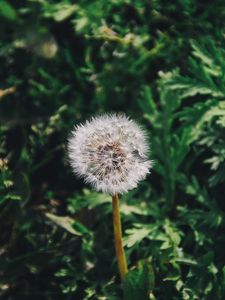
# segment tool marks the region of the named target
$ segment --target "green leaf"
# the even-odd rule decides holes
[[[191,267],[191,265],[196,266],[198,265],[198,262],[196,260],[189,258],[181,257],[183,258],[175,258],[175,261],[178,263],[186,265],[190,265]]]
[[[63,21],[71,16],[77,9],[77,5],[75,4],[73,5],[66,5],[57,11],[54,15],[54,19],[58,22],[59,22]]]
[[[177,246],[180,244],[181,240],[181,234],[175,226],[171,223],[169,219],[167,219],[165,220],[164,229],[169,238],[172,245]]]
[[[8,1],[1,0],[0,3],[0,15],[1,15],[11,21],[15,21],[17,17],[16,11],[15,10],[12,5],[7,2]]]
[[[154,273],[150,260],[146,259],[147,260],[141,260],[136,267],[128,272],[122,284],[122,285],[124,300],[146,300],[151,299],[150,294],[154,287],[155,282],[155,278]]]
[[[89,235],[89,232],[87,228],[85,226],[71,218],[66,216],[65,217],[57,216],[53,214],[49,213],[45,213],[46,217],[48,218],[57,225],[61,227],[70,233],[77,236],[81,236],[88,233]]]
[[[136,224],[136,228],[134,223],[134,228],[126,230],[126,235],[127,235],[124,240],[124,244],[129,248],[134,246],[136,244],[140,242],[145,238],[148,237],[149,233],[151,232],[152,228],[144,226],[143,224],[141,227],[141,224]]]

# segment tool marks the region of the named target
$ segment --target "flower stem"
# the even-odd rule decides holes
[[[127,264],[125,254],[123,247],[122,240],[122,232],[120,216],[119,205],[119,200],[117,192],[112,198],[113,212],[113,221],[114,233],[114,237],[115,247],[118,264],[120,276],[121,280],[123,280],[127,271]]]

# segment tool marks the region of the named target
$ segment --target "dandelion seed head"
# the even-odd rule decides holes
[[[107,114],[92,119],[75,127],[69,140],[68,145],[69,159],[74,172],[80,177],[84,178],[87,183],[91,184],[94,189],[107,193],[112,194],[118,193],[122,194],[136,187],[139,181],[145,178],[151,167],[151,162],[148,158],[148,144],[145,132],[138,124],[124,115],[113,114],[109,115]]]

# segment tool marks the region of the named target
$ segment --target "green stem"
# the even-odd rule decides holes
[[[114,237],[115,247],[118,264],[119,271],[121,280],[123,280],[127,271],[127,264],[125,254],[123,247],[122,240],[122,232],[120,216],[119,205],[119,200],[117,192],[112,198],[113,212],[113,221],[114,233]]]

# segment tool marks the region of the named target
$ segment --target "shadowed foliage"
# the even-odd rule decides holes
[[[147,299],[168,300],[225,300],[225,205],[224,201],[225,175],[225,12],[224,1],[182,0],[130,0],[88,1],[56,0],[30,0],[24,1],[0,0],[0,230],[0,299],[5,300],[65,300],[143,300]],[[112,208],[110,196],[93,191],[73,174],[68,162],[66,146],[69,135],[74,125],[103,112],[123,112],[135,119],[147,129],[151,143],[151,158],[154,162],[152,173],[137,188],[121,198],[120,205],[124,234],[125,250],[130,270],[122,285],[119,279],[113,243]]]

